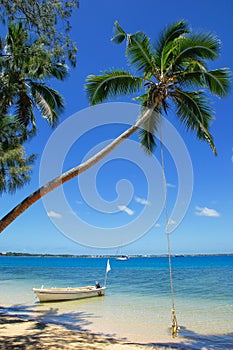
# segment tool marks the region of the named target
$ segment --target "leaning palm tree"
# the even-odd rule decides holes
[[[29,36],[28,32],[23,28],[21,23],[11,23],[8,28],[8,33],[0,48],[0,117],[13,113],[17,118],[20,124],[25,126],[25,139],[30,134],[36,132],[35,107],[39,110],[40,114],[48,121],[51,126],[55,125],[58,119],[58,115],[64,109],[64,102],[60,94],[45,83],[48,79],[55,78],[63,81],[67,75],[67,68],[65,65],[55,61],[51,55],[41,43],[39,39],[32,41]]]
[[[156,143],[154,136],[159,127],[163,114],[167,114],[170,105],[174,105],[177,117],[187,128],[195,132],[199,139],[207,141],[215,154],[218,154],[209,130],[210,122],[213,118],[213,112],[209,106],[208,99],[203,89],[209,90],[212,94],[222,97],[227,95],[229,88],[229,71],[225,69],[209,70],[205,61],[217,59],[219,52],[220,44],[217,38],[211,34],[199,33],[191,34],[185,22],[180,20],[162,34],[156,46],[152,45],[149,38],[142,31],[132,35],[126,33],[119,24],[115,22],[115,31],[113,41],[118,44],[126,40],[126,55],[129,63],[137,74],[122,70],[111,69],[98,76],[92,75],[87,78],[87,90],[89,99],[93,105],[119,95],[141,93],[136,99],[140,101],[144,117],[138,119],[144,127],[139,129],[139,136],[141,144],[148,153],[152,152]],[[162,147],[162,140],[160,139],[163,180],[164,184],[165,209],[166,215],[166,231],[167,237],[170,283],[172,306],[172,336],[176,337],[179,330],[175,311],[171,261],[170,238],[168,228],[169,221],[166,197],[166,185],[164,165],[164,157]],[[150,113],[144,112],[149,109]]]
[[[132,134],[140,129],[139,135],[142,145],[151,153],[155,144],[153,132],[158,127],[162,113],[166,114],[169,107],[168,101],[175,105],[177,115],[180,121],[185,124],[187,128],[193,130],[199,138],[208,142],[216,155],[217,152],[209,128],[210,122],[213,118],[213,112],[210,108],[204,90],[220,97],[226,96],[229,90],[230,82],[230,73],[228,69],[224,68],[213,70],[207,69],[207,61],[217,59],[219,55],[220,42],[213,34],[197,33],[192,34],[184,21],[180,21],[169,27],[162,33],[155,46],[151,44],[150,39],[142,31],[134,34],[127,34],[116,21],[114,36],[112,40],[115,44],[126,41],[126,57],[138,75],[122,70],[109,70],[100,75],[89,75],[86,87],[90,102],[93,105],[102,102],[118,95],[134,94],[139,91],[141,95],[136,99],[140,101],[143,111],[139,119],[132,126],[96,155],[80,165],[70,170],[46,184],[25,199],[2,219],[0,223],[0,231],[4,230],[13,220],[40,198],[57,187],[88,169],[95,164]],[[146,126],[143,130],[142,126]]]

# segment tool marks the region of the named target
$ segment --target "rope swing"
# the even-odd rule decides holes
[[[164,192],[164,199],[166,222],[166,226],[165,228],[167,240],[168,256],[169,270],[170,284],[171,304],[172,304],[171,311],[171,315],[172,325],[171,323],[172,336],[173,338],[177,337],[180,328],[178,325],[175,309],[174,296],[173,280],[172,275],[171,251],[170,244],[170,234],[168,230],[169,222],[168,208],[167,201],[167,187],[165,173],[164,156],[162,138],[162,134],[161,125],[160,127],[160,151],[161,155],[162,171],[163,180]]]

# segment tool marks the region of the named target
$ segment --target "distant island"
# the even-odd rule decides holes
[[[120,256],[118,255],[84,255],[64,254],[54,254],[44,253],[46,254],[38,253],[34,253],[12,252],[0,252],[0,256],[31,257],[45,257],[74,258],[116,258]],[[208,254],[200,253],[202,254],[195,253],[197,254],[173,254],[172,257],[176,258],[185,257],[189,257],[208,256],[233,256],[233,253],[218,253]],[[135,255],[130,255],[130,258],[166,258],[169,256],[166,254],[139,254]]]

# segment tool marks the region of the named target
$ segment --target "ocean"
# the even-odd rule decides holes
[[[99,334],[113,336],[135,342],[157,344],[167,343],[187,349],[233,349],[233,256],[181,256],[172,258],[174,295],[176,313],[180,329],[179,337],[171,339],[171,303],[168,262],[166,257],[143,258],[139,257],[131,258],[126,261],[119,261],[113,258],[110,259],[111,270],[108,274],[107,283],[107,289],[105,297],[64,302],[43,304],[38,303],[32,290],[33,287],[72,287],[94,284],[97,279],[103,285],[107,260],[106,258],[47,257],[18,257],[0,256],[0,305],[8,308],[0,308],[1,312],[13,312],[25,317],[33,310],[35,317],[50,323],[61,323],[73,329],[86,329]]]

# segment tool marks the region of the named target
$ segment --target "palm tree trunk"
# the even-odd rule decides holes
[[[0,220],[0,233],[10,224],[21,214],[34,203],[42,197],[59,186],[75,177],[84,172],[94,165],[102,159],[112,151],[126,139],[138,130],[138,128],[144,124],[153,112],[154,108],[147,110],[136,122],[136,123],[124,132],[102,150],[92,157],[83,163],[78,166],[71,169],[59,176],[49,182],[41,187],[33,193],[27,197],[7,214]]]

